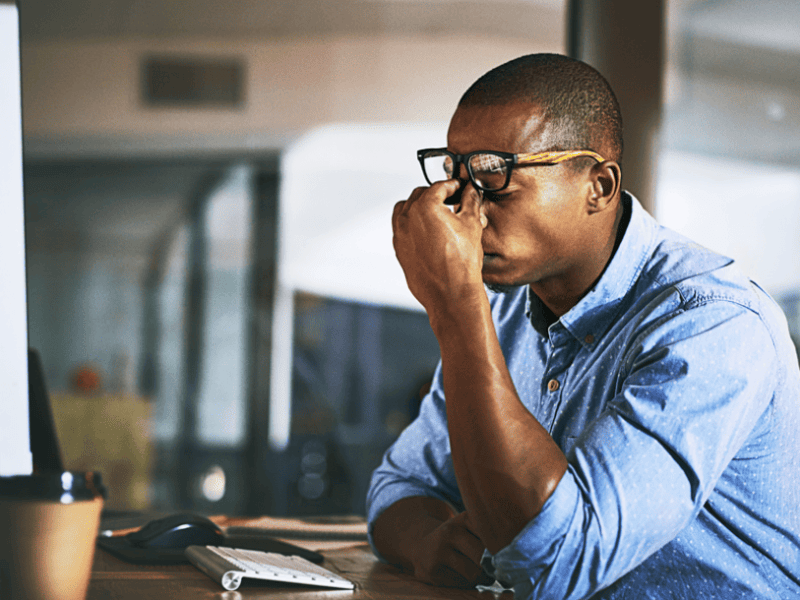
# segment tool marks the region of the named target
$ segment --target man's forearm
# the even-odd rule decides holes
[[[378,552],[389,562],[408,568],[412,568],[412,555],[419,550],[419,542],[425,535],[456,514],[446,502],[436,498],[416,496],[401,499],[387,508],[375,521],[373,532],[373,541]]]
[[[454,468],[464,503],[478,533],[490,552],[494,553],[506,546],[539,511],[552,493],[566,470],[566,458],[547,432],[521,403],[509,373],[496,334],[486,293],[460,305],[458,317],[450,313],[438,313],[431,321],[440,344],[448,421]]]

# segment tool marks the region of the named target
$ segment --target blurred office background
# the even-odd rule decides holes
[[[532,52],[569,52],[577,3],[564,0],[231,0],[227,2],[142,0],[20,0],[28,289],[30,344],[41,352],[67,465],[101,470],[111,487],[110,508],[191,509],[215,514],[363,514],[367,478],[387,446],[416,413],[420,390],[433,373],[439,350],[423,312],[406,290],[391,249],[389,220],[393,203],[422,182],[413,149],[445,144],[446,124],[461,94],[481,73],[513,57]],[[744,269],[783,304],[795,335],[800,331],[800,4],[793,0],[665,0],[663,103],[653,143],[652,190],[641,192],[660,221],[739,261]]]

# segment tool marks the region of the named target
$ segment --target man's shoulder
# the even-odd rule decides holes
[[[630,287],[623,292],[637,304],[636,298],[664,293],[665,291],[678,292],[686,304],[700,303],[714,299],[728,299],[749,306],[754,305],[758,295],[755,291],[748,277],[743,274],[733,259],[698,243],[671,229],[660,224],[650,215],[629,194],[632,210],[631,221],[626,237],[631,236],[631,240],[622,246],[631,254],[626,255],[624,264],[630,265],[626,271],[620,271],[617,275],[630,275]],[[625,286],[618,286],[619,291]]]
[[[651,288],[660,291],[670,287],[680,294],[682,301],[687,308],[718,300],[734,302],[757,312],[764,299],[764,292],[741,271],[738,264],[731,258],[716,252],[662,226],[659,231],[658,240],[641,274],[639,287]]]
[[[749,313],[753,324],[760,323],[760,327],[765,327],[774,342],[781,346],[783,338],[788,338],[785,316],[775,300],[757,283],[741,270],[735,261],[665,228],[660,228],[659,239],[636,284],[630,306],[632,310],[642,309],[649,310],[662,299],[671,298],[669,303],[676,312],[691,311],[699,317],[700,312],[705,313],[710,311],[718,316]]]

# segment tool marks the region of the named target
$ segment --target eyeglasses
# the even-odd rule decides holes
[[[442,148],[436,149],[423,149],[416,152],[426,180],[430,185],[442,179],[442,174],[447,179],[453,179],[458,172],[458,164],[464,164],[471,182],[479,191],[496,192],[504,189],[509,185],[512,168],[517,165],[550,165],[584,156],[592,158],[598,162],[604,162],[604,157],[590,150],[549,151],[545,152],[516,154],[496,151],[476,151],[461,156]]]

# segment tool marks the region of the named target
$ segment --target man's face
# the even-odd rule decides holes
[[[483,233],[482,242],[484,254],[483,279],[487,284],[506,285],[541,284],[559,288],[570,285],[570,279],[580,279],[585,267],[587,253],[593,250],[585,197],[592,187],[587,170],[573,170],[566,162],[556,165],[514,167],[508,188],[494,194],[484,193],[482,208],[488,223]],[[514,104],[506,106],[459,107],[451,120],[448,136],[448,149],[458,155],[478,150],[490,150],[516,153],[535,152],[555,149],[556,133],[536,106],[527,104]],[[473,193],[471,185],[465,193]],[[462,166],[462,178],[467,176]]]

